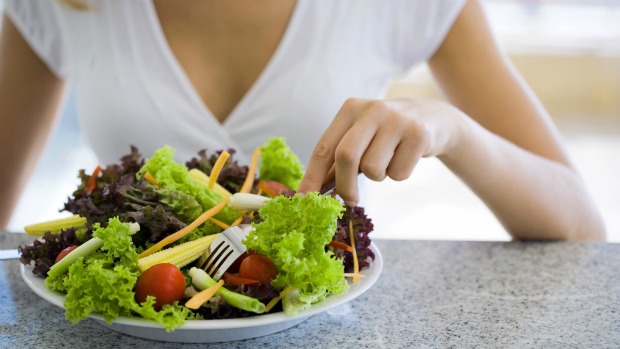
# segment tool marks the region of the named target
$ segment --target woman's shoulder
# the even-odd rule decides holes
[[[412,26],[427,24],[429,20],[435,22],[440,18],[452,15],[456,12],[459,13],[467,0],[435,0],[431,1],[413,0],[392,0],[388,2],[381,0],[353,0],[331,1],[323,1],[303,0],[307,8],[312,10],[316,13],[327,15],[333,14],[340,15],[346,14],[350,17],[358,17],[368,15],[373,15],[369,19],[380,21],[387,19],[407,18]]]
[[[362,35],[366,44],[386,49],[396,55],[403,64],[409,64],[430,58],[439,46],[461,11],[467,0],[434,0],[430,1],[416,0],[392,0],[388,2],[380,0],[358,0],[324,1],[300,0],[305,2],[304,7],[305,15],[316,19],[316,24],[321,26],[326,31],[333,31],[334,35],[347,35],[353,39],[360,39]]]
[[[63,77],[65,74],[62,61],[62,41],[60,33],[60,22],[57,18],[55,7],[59,5],[53,1],[33,1],[5,0],[4,5],[5,14],[13,23],[23,37],[37,55],[44,61],[54,74]]]
[[[131,13],[141,12],[146,13],[148,11],[142,11],[149,0],[116,1],[94,0],[4,0],[4,9],[7,16],[15,25],[18,30],[34,51],[48,66],[56,75],[62,78],[70,77],[75,65],[75,58],[102,42],[105,36],[110,36],[110,30],[122,21],[130,20]]]

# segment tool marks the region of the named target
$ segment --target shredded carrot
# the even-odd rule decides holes
[[[87,181],[86,188],[85,188],[87,193],[91,193],[96,187],[96,181],[99,174],[101,170],[101,166],[97,166]]]
[[[367,276],[363,274],[348,273],[344,273],[343,276],[345,277],[349,277],[353,278],[356,277],[363,278]]]
[[[210,218],[220,212],[227,204],[229,200],[226,198],[219,203],[215,206],[201,214],[198,218],[188,225],[182,229],[168,236],[146,250],[142,252],[139,256],[139,258],[142,258],[152,254],[158,251],[167,245],[172,243],[185,236],[195,229],[200,225],[205,222]]]
[[[289,293],[294,290],[294,287],[290,286],[281,291],[280,294],[276,297],[274,297],[266,306],[265,311],[266,313],[270,311],[273,307]]]
[[[213,217],[212,217],[208,219],[210,220],[209,221],[215,224],[223,229],[227,229],[231,226]]]
[[[159,184],[152,175],[148,172],[147,171],[144,175],[144,179],[151,184],[156,186],[160,186]]]
[[[254,151],[252,156],[251,163],[247,175],[241,188],[239,192],[244,193],[249,193],[251,190],[254,182],[254,178],[259,156],[260,156],[260,147],[256,147]]]
[[[352,252],[353,250],[353,248],[351,246],[341,242],[336,241],[332,241],[327,245],[344,250],[348,252]]]
[[[231,226],[235,226],[241,224],[241,223],[243,220],[243,215],[242,215],[234,221],[231,225]]]
[[[354,270],[354,274],[359,274],[359,264],[356,251],[355,244],[353,228],[353,223],[351,219],[349,222],[350,244],[352,248],[352,254]],[[355,283],[359,281],[359,277],[355,276],[352,278],[352,282]]]
[[[185,307],[192,309],[197,309],[215,295],[224,284],[224,280],[222,279],[215,284],[203,290],[195,295],[191,298],[185,303]]]
[[[220,173],[229,157],[230,157],[230,153],[224,150],[220,155],[216,161],[210,174],[208,185],[208,189],[213,189],[214,186]]]

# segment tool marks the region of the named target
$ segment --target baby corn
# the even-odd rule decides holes
[[[49,232],[53,234],[58,234],[61,230],[65,230],[73,228],[79,228],[84,227],[87,219],[78,215],[72,215],[74,216],[34,224],[24,227],[25,232],[29,235],[40,237],[44,235],[45,232]]]
[[[170,263],[180,268],[187,265],[199,258],[215,239],[218,234],[214,234],[181,244],[174,247],[163,250],[142,258],[138,259],[138,268],[143,272],[154,265],[162,263]]]
[[[210,177],[206,174],[198,169],[192,169],[189,171],[189,175],[203,185],[208,186],[209,184]],[[229,191],[222,186],[216,182],[213,187],[213,190],[219,194],[224,198],[228,197],[232,195]]]

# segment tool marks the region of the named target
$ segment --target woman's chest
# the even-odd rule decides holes
[[[149,2],[124,3],[124,10],[106,14],[107,8],[101,10],[79,38],[76,33],[70,43],[75,48],[71,67],[76,89],[76,99],[83,127],[91,143],[100,153],[106,151],[112,159],[124,153],[128,139],[146,152],[166,143],[189,152],[202,148],[219,149],[233,147],[247,152],[270,136],[285,136],[302,159],[307,159],[314,144],[345,100],[350,97],[377,98],[392,78],[403,72],[405,67],[395,62],[392,51],[377,49],[377,37],[372,40],[361,34],[362,22],[354,22],[343,26],[333,25],[346,18],[336,14],[331,16],[319,15],[310,2],[300,2],[292,14],[281,39],[277,40],[271,53],[263,53],[263,67],[240,72],[242,66],[261,61],[252,57],[259,49],[251,50],[251,37],[221,36],[231,41],[247,41],[219,54],[221,42],[192,51],[192,45],[201,45],[199,41],[178,42],[177,53],[174,48],[174,40],[167,38],[154,7],[148,7]],[[106,134],[115,134],[121,151],[113,148]],[[217,103],[222,103],[230,112],[217,112]],[[204,57],[209,51],[214,57],[209,60]],[[228,115],[223,122],[217,115]],[[146,129],[150,132],[137,132]]]
[[[203,103],[220,122],[226,120],[236,106],[256,82],[274,56],[289,26],[296,2],[289,0],[265,1],[259,2],[242,0],[233,2],[216,0],[196,3],[184,3],[156,0],[154,6],[167,45]]]

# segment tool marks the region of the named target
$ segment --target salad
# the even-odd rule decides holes
[[[174,149],[166,145],[145,160],[133,145],[129,154],[121,158],[119,163],[97,168],[90,174],[79,171],[80,184],[60,210],[72,213],[72,217],[30,225],[24,231],[38,238],[30,244],[18,247],[21,263],[32,266],[32,273],[44,279],[47,289],[63,293],[66,318],[75,324],[94,313],[101,314],[108,323],[121,316],[135,316],[153,320],[170,331],[190,320],[232,319],[282,311],[291,316],[332,295],[341,294],[362,276],[359,271],[368,267],[375,258],[368,235],[374,226],[361,207],[345,207],[338,198],[318,193],[297,194],[295,190],[303,175],[303,167],[283,138],[271,138],[254,152],[250,166],[240,165],[234,158],[234,149],[222,150],[209,154],[203,150],[185,164],[174,161]],[[213,240],[225,229],[240,224],[250,224],[252,229],[242,242],[248,248],[226,271],[218,282],[200,268]]]

